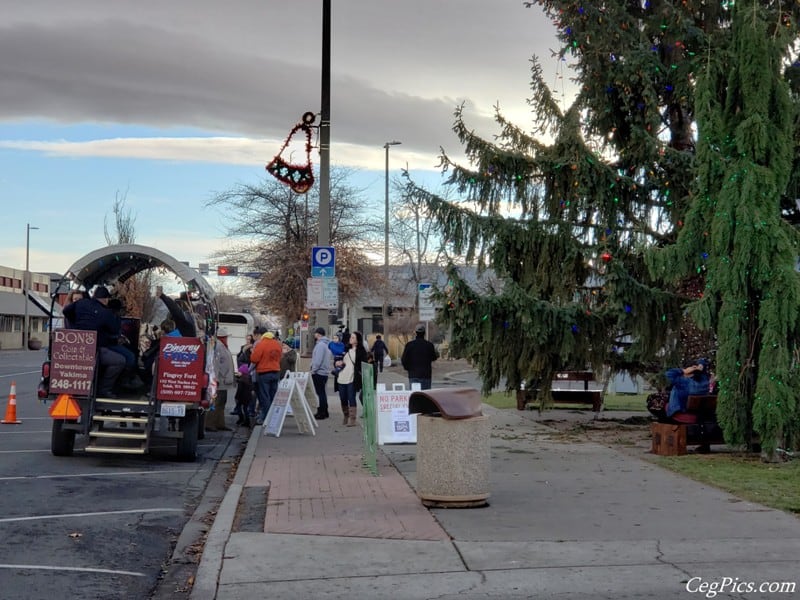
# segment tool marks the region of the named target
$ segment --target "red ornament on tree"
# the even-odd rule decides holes
[[[613,258],[611,253],[607,251],[604,251],[601,255],[600,257],[604,263],[609,263],[612,259]]]

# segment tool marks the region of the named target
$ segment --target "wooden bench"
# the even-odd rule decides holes
[[[590,389],[588,384],[596,382],[592,371],[561,371],[554,374],[551,386],[551,391],[554,403],[561,403],[591,404],[593,411],[600,413],[603,404],[602,391],[598,389]],[[536,388],[531,390],[517,390],[517,410],[524,410],[527,404],[534,402],[537,392]],[[582,389],[578,387],[570,387],[569,382],[583,382]]]

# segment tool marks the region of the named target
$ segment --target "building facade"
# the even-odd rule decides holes
[[[21,349],[23,341],[23,326],[27,303],[29,330],[29,339],[38,339],[42,345],[48,344],[48,329],[50,304],[50,278],[48,274],[32,273],[28,299],[23,291],[25,271],[0,265],[0,349]]]

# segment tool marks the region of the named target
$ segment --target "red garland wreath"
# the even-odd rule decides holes
[[[294,126],[287,137],[279,152],[265,167],[267,171],[280,181],[286,184],[297,194],[304,194],[310,190],[315,181],[311,162],[311,126],[316,118],[312,112],[306,112],[302,117],[301,122]],[[306,165],[292,164],[283,159],[281,155],[289,144],[292,138],[299,131],[304,132],[306,137]]]

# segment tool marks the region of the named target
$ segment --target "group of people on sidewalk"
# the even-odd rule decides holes
[[[378,334],[371,349],[365,341],[361,331],[349,332],[345,330],[334,342],[329,338],[325,329],[319,326],[314,332],[315,343],[312,353],[310,370],[313,383],[319,402],[317,413],[314,415],[317,420],[329,418],[329,408],[326,388],[329,376],[333,375],[335,379],[335,388],[338,392],[343,415],[343,426],[355,426],[357,422],[357,407],[363,385],[361,366],[365,362],[373,365],[373,385],[377,384],[378,373],[383,371],[385,357],[388,356],[388,347]],[[434,344],[425,339],[425,326],[421,324],[415,328],[415,339],[406,344],[401,359],[402,366],[409,374],[409,385],[419,384],[422,389],[430,389],[432,384],[432,363],[439,358]]]
[[[310,371],[313,384],[319,403],[315,418],[320,420],[329,418],[327,387],[329,376],[334,375],[334,386],[339,395],[343,416],[343,425],[356,426],[358,400],[363,386],[361,365],[366,362],[373,365],[373,385],[377,385],[378,373],[383,371],[389,351],[381,336],[377,335],[371,349],[360,331],[337,333],[337,340],[332,342],[324,328],[318,327],[314,332],[315,343],[312,353]],[[236,355],[236,374],[238,378],[233,415],[238,416],[237,425],[263,424],[280,382],[286,372],[296,370],[297,352],[286,342],[281,342],[276,333],[257,326]],[[97,330],[99,361],[103,368],[98,395],[114,396],[113,387],[122,372],[127,369],[136,372],[136,356],[121,341],[121,320],[109,305],[111,294],[107,288],[98,286],[91,298],[84,298],[82,292],[77,292],[63,310],[68,327]],[[422,389],[430,389],[432,382],[432,363],[439,358],[433,343],[425,339],[426,326],[420,323],[415,330],[415,339],[405,344],[400,363],[408,373],[409,385],[419,384]],[[155,296],[165,304],[170,316],[161,325],[162,335],[197,336],[197,324],[190,307],[163,294],[159,285]],[[143,363],[155,359],[156,351],[142,354]],[[157,344],[151,343],[151,350],[157,349]]]
[[[250,426],[263,423],[277,391],[279,382],[287,372],[296,370],[297,353],[287,341],[281,341],[277,333],[259,326],[255,328],[252,335],[248,335],[237,356],[238,381],[235,396],[236,405],[231,414],[238,416],[237,425]]]

